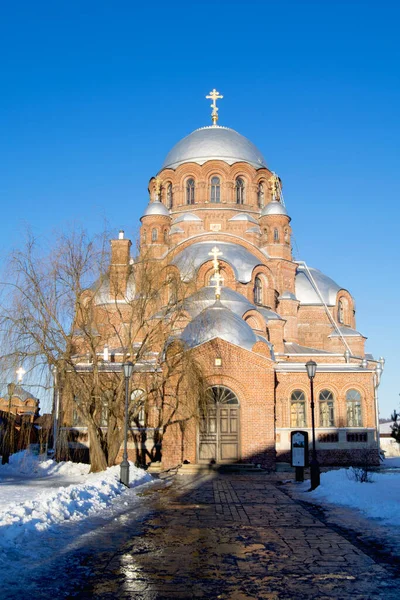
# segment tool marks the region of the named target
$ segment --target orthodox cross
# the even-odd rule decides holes
[[[161,178],[157,176],[155,179],[155,201],[160,200],[160,196],[161,190],[162,182]]]
[[[25,373],[25,370],[21,367],[20,366],[16,372],[17,376],[17,380],[18,382],[22,382],[23,377]]]
[[[220,270],[220,264],[219,266],[218,256],[222,256],[223,253],[221,252],[217,246],[214,246],[214,247],[208,254],[213,257],[213,263],[214,271],[216,272]]]
[[[223,253],[219,250],[217,246],[214,246],[209,254],[209,255],[213,257],[214,274],[211,279],[216,282],[215,291],[216,300],[220,300],[221,288],[221,284],[224,280],[220,273],[220,264],[217,256],[222,256]]]
[[[223,99],[223,96],[214,88],[206,97],[206,99],[210,99],[212,100],[212,104],[210,105],[213,110],[211,116],[214,127],[217,123],[218,119],[218,109],[216,105],[216,100],[219,99]]]
[[[224,278],[221,276],[220,272],[216,272],[212,277],[211,279],[216,283],[215,288],[215,292],[216,300],[220,300],[221,290],[221,286],[224,282]]]
[[[272,174],[269,180],[271,192],[272,194],[272,200],[275,201],[280,201],[281,194],[281,190],[280,181],[278,176],[276,173],[272,173]]]

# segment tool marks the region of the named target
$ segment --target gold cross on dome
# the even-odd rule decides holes
[[[216,100],[221,99],[223,99],[223,96],[214,88],[206,97],[206,99],[210,99],[212,100],[212,104],[210,105],[213,110],[212,111],[211,117],[212,119],[213,125],[216,125],[218,120],[218,108],[216,105]]]
[[[212,276],[211,280],[215,282],[216,283],[215,288],[215,295],[217,300],[220,300],[221,288],[222,283],[223,285],[224,279],[219,272],[217,272]]]
[[[273,172],[269,180],[271,192],[272,194],[272,200],[275,201],[280,201],[281,193],[281,187],[280,180],[277,174]]]
[[[155,179],[155,200],[160,200],[160,196],[161,192],[162,182],[161,178],[157,176]]]
[[[221,252],[217,246],[214,246],[211,251],[208,254],[213,257],[213,265],[215,272],[218,272],[220,268],[219,262],[218,260],[218,256],[222,256],[223,253]]]

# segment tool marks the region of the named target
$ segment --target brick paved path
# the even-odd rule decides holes
[[[290,498],[264,474],[220,474],[212,476],[177,477],[172,487],[149,495],[145,500],[152,509],[127,542],[111,554],[100,552],[92,576],[69,597],[112,599],[131,598],[138,600],[192,598],[237,600],[268,599],[272,600],[297,599],[390,599],[399,598],[399,579],[356,547],[344,537],[327,526],[299,503]]]

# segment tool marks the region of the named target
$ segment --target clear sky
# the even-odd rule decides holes
[[[18,242],[25,223],[29,223],[37,235],[51,235],[53,230],[79,220],[92,231],[101,229],[105,217],[116,231],[122,227],[130,237],[138,232],[138,220],[147,204],[147,182],[159,169],[167,152],[178,140],[200,126],[209,124],[209,102],[204,97],[215,86],[225,97],[220,103],[219,124],[235,128],[259,147],[269,165],[283,180],[285,199],[295,235],[296,257],[323,271],[356,296],[358,329],[368,337],[367,351],[387,359],[380,392],[382,416],[387,416],[400,403],[399,326],[400,284],[398,257],[399,245],[399,162],[400,52],[399,31],[400,13],[399,2],[277,0],[160,2],[59,0],[3,1],[0,10],[0,196],[2,212],[1,259]]]

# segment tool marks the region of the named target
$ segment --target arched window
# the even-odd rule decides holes
[[[220,181],[219,177],[214,176],[211,180],[210,199],[211,203],[220,203]]]
[[[168,301],[170,305],[174,305],[177,303],[178,299],[178,283],[175,277],[171,276],[168,279]]]
[[[274,228],[274,242],[279,242],[279,232],[277,228]]]
[[[239,204],[244,204],[245,192],[245,187],[244,180],[241,178],[237,178],[236,181],[236,203]]]
[[[220,404],[239,404],[238,398],[236,396],[230,389],[224,386],[214,386],[206,390],[206,397],[207,403],[211,405]]]
[[[146,419],[145,409],[146,399],[146,392],[142,389],[137,389],[132,391],[131,395],[130,412],[131,417],[130,421],[132,426],[144,426]]]
[[[344,303],[342,299],[339,299],[338,306],[338,321],[340,324],[344,324],[345,320],[344,316],[345,312],[344,307]]]
[[[267,228],[265,228],[263,229],[264,239],[267,244],[268,240],[268,232]]]
[[[143,230],[142,239],[143,239],[143,243],[146,243],[147,238],[147,234],[146,230]]]
[[[262,282],[260,277],[256,276],[255,280],[254,291],[254,300],[255,304],[257,304],[261,305],[263,302],[263,291]]]
[[[284,239],[286,244],[289,244],[290,242],[290,237],[288,228],[285,228],[284,233]]]
[[[332,392],[328,390],[322,390],[319,395],[320,419],[320,427],[334,427],[334,398]]]
[[[291,395],[290,420],[292,428],[306,427],[305,397],[304,391],[298,390],[294,390]]]
[[[354,389],[349,389],[346,394],[346,403],[347,425],[349,427],[362,427],[361,397],[361,395],[358,391]]]
[[[152,233],[151,236],[152,242],[156,242],[158,238],[158,233],[157,229],[153,228],[155,229],[152,229]]]
[[[173,205],[173,196],[172,187],[172,183],[169,183],[167,187],[167,208],[171,209]]]
[[[166,229],[163,231],[164,243],[167,243],[168,241],[168,230]]]
[[[193,178],[191,178],[187,180],[186,185],[186,203],[189,204],[194,204],[195,202],[195,182]]]
[[[257,197],[258,205],[261,209],[264,205],[264,194],[265,196],[264,188],[264,184],[265,183],[261,182],[258,184]]]

